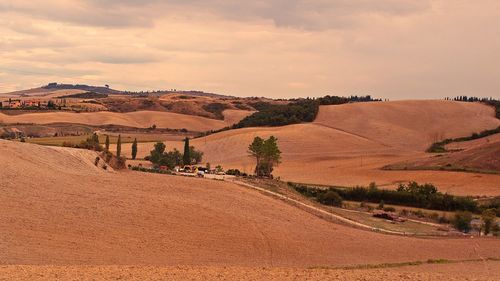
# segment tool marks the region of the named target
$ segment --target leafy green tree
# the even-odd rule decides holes
[[[323,204],[328,205],[340,207],[342,206],[342,201],[343,203],[342,197],[337,193],[334,191],[330,190],[325,193],[321,193],[318,197],[318,201]]]
[[[98,133],[93,133],[92,137],[91,138],[91,144],[94,148],[94,150],[99,151],[101,147],[100,146],[99,138],[97,134]]]
[[[470,231],[471,229],[472,213],[471,213],[467,211],[464,212],[460,211],[461,212],[456,212],[455,215],[453,222],[454,227],[458,230],[466,233]]]
[[[281,159],[281,152],[278,147],[277,140],[274,136],[270,136],[266,141],[259,137],[255,137],[253,142],[249,145],[248,150],[250,155],[256,158],[256,163],[255,174],[258,176],[271,176],[274,166],[279,164]]]
[[[149,161],[156,165],[159,165],[163,157],[163,154],[166,148],[165,144],[162,142],[158,142],[154,145],[154,149],[151,151],[150,152]]]
[[[183,160],[183,164],[185,165],[189,165],[191,164],[190,147],[189,143],[189,139],[187,136],[184,140],[184,147]]]
[[[118,136],[117,147],[116,156],[119,158],[121,154],[121,135]]]
[[[110,144],[110,140],[109,135],[106,135],[105,146],[105,151],[108,152],[109,150]]]
[[[135,138],[133,143],[132,145],[132,149],[131,153],[132,155],[132,159],[134,159],[135,161],[137,154],[137,139]]]
[[[193,163],[198,164],[202,162],[203,156],[204,153],[200,151],[196,150],[194,146],[190,146],[189,150],[190,162],[191,163]]]
[[[484,210],[481,216],[483,223],[483,230],[485,235],[487,235],[492,231],[492,227],[495,222],[496,217],[496,213],[495,210],[491,209]]]

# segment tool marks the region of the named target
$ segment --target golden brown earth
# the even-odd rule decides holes
[[[398,279],[407,276],[412,280],[423,278],[436,281],[446,275],[456,279],[465,276],[482,280],[493,280],[498,274],[498,261],[447,265],[435,265],[391,269],[374,269],[366,271],[305,269],[309,267],[332,267],[368,264],[395,263],[433,259],[461,260],[493,258],[500,258],[500,240],[492,238],[424,238],[393,236],[355,229],[327,221],[295,207],[252,190],[227,182],[125,171],[104,170],[94,165],[95,152],[65,148],[47,147],[24,143],[0,141],[0,168],[2,179],[0,188],[0,278],[11,280],[31,279],[36,280],[85,280],[118,278],[128,280],[161,279],[182,279],[189,277],[195,279],[332,279],[337,278],[371,280],[378,278]],[[438,272],[431,273],[434,266]]]
[[[422,183],[434,183],[441,191],[464,195],[500,195],[500,175],[439,171],[392,171],[380,170],[384,166],[395,163],[403,163],[434,156],[424,152],[433,142],[448,138],[466,136],[483,130],[495,128],[500,125],[500,120],[495,118],[493,108],[477,103],[468,103],[433,100],[431,101],[402,101],[348,104],[332,106],[321,106],[318,117],[314,122],[273,128],[247,128],[223,132],[192,140],[192,144],[205,153],[204,160],[214,165],[222,164],[225,169],[237,168],[244,172],[253,173],[254,161],[247,155],[247,148],[255,136],[267,137],[273,135],[277,137],[283,154],[282,164],[276,169],[275,174],[285,180],[309,183],[347,186],[368,185],[371,181],[391,189],[402,182],[415,181]],[[141,143],[138,152],[139,157],[147,156],[154,143]],[[182,142],[166,142],[168,149],[176,148],[182,151],[183,146]],[[130,156],[130,147],[126,146],[123,151]],[[496,157],[487,153],[486,157]]]

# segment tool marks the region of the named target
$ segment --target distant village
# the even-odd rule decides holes
[[[9,98],[8,100],[0,101],[0,108],[5,109],[57,109],[61,109],[61,107],[66,105],[65,99],[47,100],[39,100],[35,99],[27,100],[15,99]]]

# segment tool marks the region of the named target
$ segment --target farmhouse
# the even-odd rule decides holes
[[[17,99],[10,99],[9,97],[9,100],[1,102],[2,103],[2,107],[7,108],[19,108],[23,105],[22,104],[21,100]]]

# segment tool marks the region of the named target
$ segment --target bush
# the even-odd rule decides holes
[[[462,197],[439,193],[435,187],[429,184],[420,185],[416,183],[400,186],[397,190],[392,190],[378,189],[374,184],[369,188],[362,187],[346,188],[331,187],[327,190],[301,185],[293,185],[293,188],[298,192],[308,197],[317,197],[328,190],[334,191],[340,195],[343,200],[356,201],[360,202],[364,201],[374,203],[384,203],[395,205],[411,206],[412,207],[448,211],[455,211],[460,210],[464,211],[479,212],[479,208],[476,201],[469,197]]]
[[[227,176],[228,175],[240,176],[243,174],[239,171],[241,170],[235,169],[230,169],[226,171]]]
[[[342,202],[343,202],[342,198],[339,194],[335,192],[330,190],[325,193],[323,193],[319,196],[318,197],[318,201],[323,204],[328,205],[340,207],[342,206]]]
[[[452,222],[454,227],[458,230],[465,233],[469,232],[471,229],[472,214],[471,213],[466,211],[464,212],[460,211],[455,213],[455,216]]]

